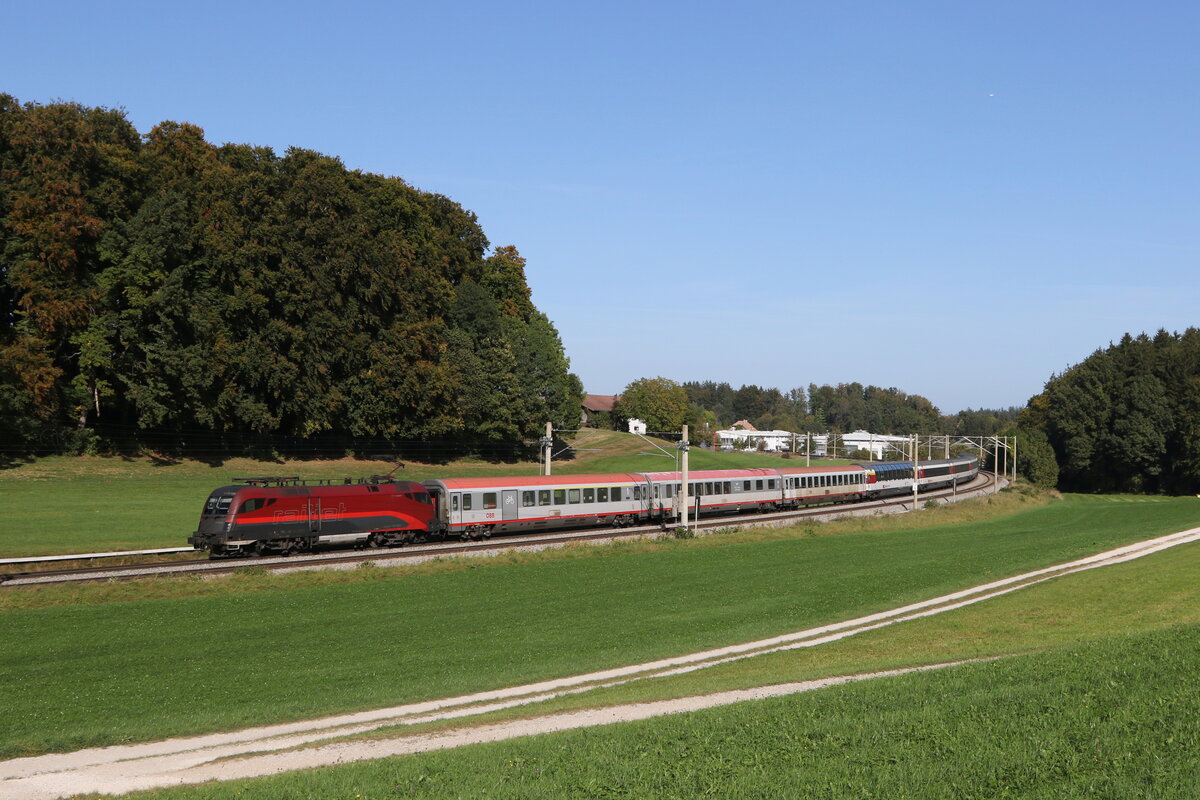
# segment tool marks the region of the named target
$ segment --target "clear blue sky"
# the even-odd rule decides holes
[[[476,213],[493,245],[515,244],[525,257],[535,303],[554,321],[589,393],[616,393],[635,378],[658,376],[778,387],[858,381],[925,395],[944,411],[1024,404],[1052,375],[1126,333],[1200,325],[1200,4],[1193,2],[753,2],[157,3],[0,0],[0,88],[25,101],[67,100],[123,109],[142,133],[164,120],[194,122],[214,141],[312,149],[338,156],[350,167],[400,177],[422,189],[444,193]]]

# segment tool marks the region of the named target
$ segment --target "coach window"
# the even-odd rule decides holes
[[[570,489],[568,493],[568,500],[570,504],[576,504],[580,503],[581,497],[581,490],[576,488],[577,489]]]
[[[770,479],[768,482],[768,490],[774,490],[778,488],[777,479]]]
[[[495,509],[497,506],[497,493],[483,493],[483,509]]]
[[[633,499],[638,500],[642,499],[642,489],[641,485],[637,485],[633,487]]]
[[[547,506],[551,504],[551,494],[550,490],[538,490],[538,506]]]
[[[755,483],[755,489],[759,491],[763,490],[763,481],[761,480],[756,480]]]
[[[472,499],[473,495],[469,494],[462,494],[462,506],[464,511],[468,511],[472,510]]]
[[[731,482],[727,481],[723,483],[724,494],[731,494]]]
[[[451,510],[455,512],[459,511],[459,495],[454,493],[451,497]]]
[[[597,501],[603,503],[609,502],[609,489],[606,487],[602,487],[597,490]]]
[[[535,492],[533,491],[522,491],[522,507],[534,507],[536,502]]]
[[[562,505],[566,504],[566,489],[555,489],[553,492],[554,505]]]
[[[583,489],[583,503],[595,503],[595,489],[591,488]]]
[[[707,496],[711,496],[713,493],[713,484],[710,482],[705,482],[704,487],[704,494]]]

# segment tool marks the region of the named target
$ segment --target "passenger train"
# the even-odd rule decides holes
[[[973,480],[980,462],[974,455],[918,463],[915,472],[913,462],[879,462],[834,466],[689,471],[685,496],[680,472],[590,474],[549,476],[430,479],[421,483],[378,477],[362,480],[307,482],[295,477],[246,478],[213,491],[206,501],[196,532],[188,540],[197,550],[208,550],[212,556],[286,554],[309,551],[320,545],[393,546],[444,538],[480,539],[499,534],[562,530],[575,527],[628,526],[652,522],[666,525],[681,519],[683,502],[687,502],[689,517],[795,509],[816,504],[848,502],[912,493],[915,480],[918,492],[946,488]]]

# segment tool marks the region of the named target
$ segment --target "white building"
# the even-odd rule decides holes
[[[832,452],[829,434],[816,434],[811,437],[811,455],[819,457],[843,456],[856,451],[867,451],[873,460],[882,460],[887,454],[906,453],[910,437],[875,434],[862,430],[849,433],[833,435]],[[746,421],[740,421],[729,429],[716,432],[717,446],[724,450],[743,449],[761,449],[768,452],[805,451],[807,434],[780,430],[758,431]]]
[[[770,452],[790,451],[793,446],[794,433],[785,430],[758,431],[748,421],[740,420],[729,429],[716,431],[716,444],[722,450],[744,449],[759,450]]]
[[[645,435],[647,431],[647,425],[643,420],[632,418],[628,420],[628,432],[634,434]]]
[[[893,454],[906,451],[910,441],[909,437],[877,434],[870,433],[864,430],[858,430],[841,436],[841,449],[847,453],[859,450],[869,451],[872,459],[881,460],[888,451]]]

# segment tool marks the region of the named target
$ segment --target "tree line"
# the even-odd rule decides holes
[[[861,429],[883,434],[905,434],[915,432],[942,432],[961,435],[993,435],[1015,422],[1020,409],[968,410],[944,417],[927,398],[895,389],[846,382],[835,386],[811,384],[786,391],[749,384],[735,390],[728,382],[700,381],[678,383],[662,377],[635,381],[627,386],[615,411],[618,422],[631,418],[646,420],[652,430],[667,431],[677,430],[685,423],[693,430],[715,431],[745,419],[760,431],[776,429],[797,432],[846,433]]]
[[[1042,392],[1032,398],[1020,418],[1021,428],[1042,434],[1054,449],[1060,473],[1059,484],[1063,489],[1092,492],[1196,493],[1200,488],[1200,329],[1190,328],[1181,334],[1160,330],[1154,336],[1125,334],[1118,343],[1097,351],[1083,361],[1048,380]]]
[[[695,430],[716,430],[744,418],[759,429],[845,433],[859,428],[878,433],[936,432],[975,436],[1002,436],[1016,438],[1018,472],[1036,484],[1072,491],[1192,494],[1200,492],[1200,329],[1189,328],[1181,334],[1159,330],[1154,336],[1125,334],[1121,340],[1047,380],[1043,389],[1023,408],[969,410],[943,417],[925,397],[855,383],[780,390],[707,381],[678,384],[665,378],[641,379],[629,385],[616,409],[618,418],[639,417],[655,430],[672,431],[687,423]]]
[[[68,103],[35,104],[0,94],[0,431],[10,442],[28,442],[48,429],[86,429],[109,423],[132,430],[235,431],[305,437],[333,434],[401,439],[458,439],[471,448],[506,448],[536,435],[547,419],[567,427],[578,420],[581,391],[552,322],[531,303],[522,257],[514,246],[491,248],[474,214],[444,196],[415,189],[400,179],[347,169],[338,158],[295,147],[280,156],[269,148],[238,144],[214,145],[191,123],[163,122],[142,136],[120,111]]]

